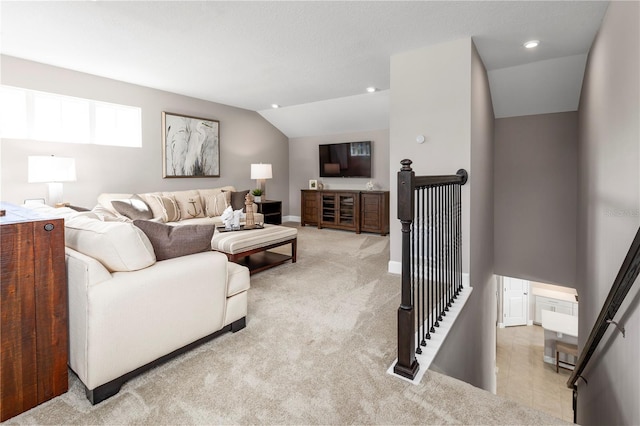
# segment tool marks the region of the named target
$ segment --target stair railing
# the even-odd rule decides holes
[[[462,259],[461,186],[467,182],[468,174],[463,168],[454,175],[416,177],[411,167],[412,160],[406,159],[401,161],[402,167],[398,174],[398,215],[402,228],[402,282],[401,303],[398,309],[398,359],[393,372],[409,379],[414,379],[420,369],[416,357],[440,325],[462,288]]]
[[[624,328],[622,328],[613,320],[616,314],[623,302],[626,296],[634,284],[640,272],[640,228],[639,228],[623,262],[615,279],[606,300],[583,348],[573,371],[566,386],[573,389],[573,398],[574,422],[577,422],[577,379],[582,378],[586,384],[587,380],[582,375],[590,360],[595,352],[607,329],[611,323],[617,326],[624,336]]]

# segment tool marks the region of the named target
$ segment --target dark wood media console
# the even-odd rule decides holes
[[[379,233],[384,236],[389,233],[389,191],[328,190],[301,190],[301,226],[314,225],[320,228],[332,228],[353,231],[357,233],[366,232]]]

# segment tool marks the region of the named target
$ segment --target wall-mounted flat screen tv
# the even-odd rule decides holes
[[[319,159],[320,177],[360,177],[371,178],[372,145],[371,141],[362,141],[360,142],[352,142],[328,144],[323,144],[319,145]]]

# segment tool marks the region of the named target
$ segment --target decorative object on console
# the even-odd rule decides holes
[[[245,225],[245,229],[249,229],[255,227],[255,222],[253,212],[253,197],[251,194],[247,194],[245,198],[245,206],[246,214]]]
[[[219,121],[165,112],[163,110],[162,115],[163,173],[163,178],[184,177],[220,177],[220,170]]]
[[[261,164],[251,164],[251,179],[256,179],[257,185],[262,192],[261,194],[266,200],[266,184],[265,180],[272,178],[272,164]]]
[[[309,189],[314,190],[316,190],[318,185],[317,180],[313,179],[311,180],[309,180]]]
[[[261,197],[263,193],[264,192],[260,189],[258,188],[253,190],[252,189],[251,193],[254,197],[254,201],[257,203],[262,202]]]
[[[318,181],[317,186],[318,190],[323,190],[325,187],[324,183],[320,181]]]
[[[239,210],[234,210],[232,206],[228,206],[220,217],[226,229],[234,230],[235,229],[240,229],[240,222],[244,215],[241,209],[237,209]]]
[[[53,156],[28,156],[28,183],[48,183],[49,189],[49,205],[53,206],[63,203],[63,182],[76,181],[76,176],[75,159],[67,157],[57,157]]]
[[[375,185],[374,184],[371,180],[366,183],[366,189],[370,191],[374,190],[375,189]]]

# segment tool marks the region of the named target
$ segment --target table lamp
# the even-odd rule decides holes
[[[265,180],[272,178],[272,164],[261,164],[251,164],[251,179],[256,179],[256,183],[258,187],[262,192],[262,199],[266,201],[266,192],[265,187],[266,183]]]
[[[28,156],[28,183],[48,183],[49,187],[49,196],[48,200],[50,205],[55,206],[63,203],[63,182],[76,181],[75,159],[66,157],[44,156]]]

